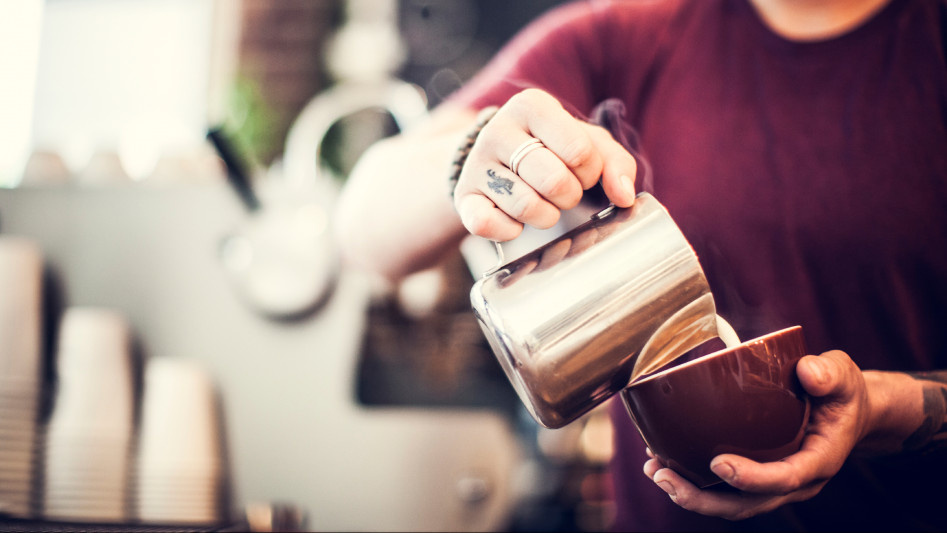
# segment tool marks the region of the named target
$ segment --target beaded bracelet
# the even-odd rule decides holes
[[[464,142],[458,149],[451,166],[451,173],[448,179],[449,192],[452,198],[463,167],[470,152],[480,132],[483,128],[493,117],[499,109],[497,106],[491,106],[481,110],[478,114],[476,123],[467,136]]]

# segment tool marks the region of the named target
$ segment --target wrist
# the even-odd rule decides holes
[[[923,393],[919,382],[907,374],[899,372],[863,371],[867,397],[867,415],[861,436],[853,451],[862,456],[879,456],[904,452],[904,443],[917,429],[923,421]]]
[[[476,122],[469,132],[464,141],[457,149],[451,165],[451,170],[448,179],[448,190],[452,199],[455,190],[465,163],[481,131],[497,112],[499,108],[495,106],[491,106],[483,109],[478,113]]]

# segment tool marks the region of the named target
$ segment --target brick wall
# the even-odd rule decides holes
[[[288,129],[304,105],[328,84],[324,71],[323,48],[326,39],[331,33],[341,13],[341,0],[242,0],[241,28],[238,55],[238,97],[256,113],[251,124],[244,124],[241,134],[245,142],[249,139],[256,156],[261,163],[268,164],[281,153]]]

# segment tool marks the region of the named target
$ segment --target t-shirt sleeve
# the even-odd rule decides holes
[[[474,109],[503,104],[513,95],[527,88],[539,88],[553,95],[573,114],[584,116],[600,100],[605,69],[604,38],[599,27],[596,3],[584,0],[554,8],[531,23],[506,44],[483,69],[466,84],[448,98],[449,102]]]

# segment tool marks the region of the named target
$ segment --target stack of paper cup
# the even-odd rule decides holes
[[[85,168],[76,175],[76,181],[80,184],[86,186],[98,186],[121,185],[130,183],[130,178],[126,172],[118,153],[114,150],[102,148],[98,150],[92,155]]]
[[[58,386],[48,427],[45,463],[45,516],[57,519],[103,522],[124,522],[128,520],[128,495],[135,401],[130,327],[122,315],[107,309],[84,307],[66,309],[60,326],[56,364]]]
[[[153,358],[146,364],[137,463],[137,518],[145,523],[210,524],[223,522],[226,515],[225,487],[226,473],[222,450],[220,407],[214,386],[207,372],[194,361],[166,358]]]
[[[41,352],[42,256],[38,247],[26,239],[0,236],[0,514],[28,517],[33,515],[36,501],[33,490],[38,469],[37,452],[40,440],[38,428],[43,369]]]
[[[56,151],[37,147],[29,156],[24,167],[20,183],[22,187],[62,186],[68,183],[71,177],[71,171],[62,156]]]

